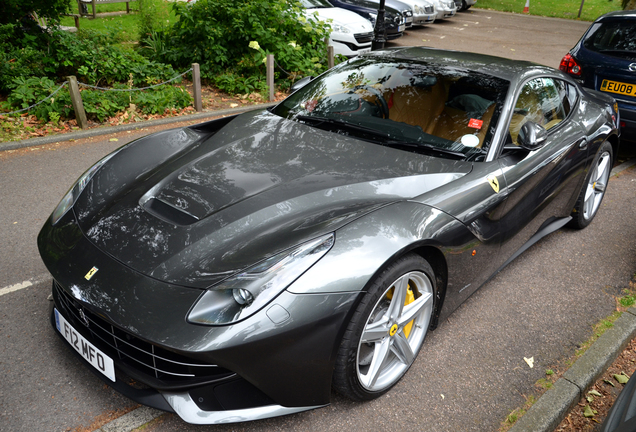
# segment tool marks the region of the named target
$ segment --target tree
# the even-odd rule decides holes
[[[0,3],[0,24],[13,24],[19,22],[33,12],[37,13],[38,17],[46,18],[53,21],[58,21],[61,14],[68,12],[70,8],[70,0],[2,0]]]
[[[622,0],[622,6],[624,10],[632,10],[636,9],[636,0]]]

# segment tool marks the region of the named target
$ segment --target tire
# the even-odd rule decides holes
[[[593,163],[586,176],[584,184],[571,215],[573,218],[569,225],[576,229],[582,229],[588,226],[594,218],[600,206],[606,190],[612,166],[613,156],[613,152],[611,144],[607,141],[602,144],[595,157]]]
[[[400,380],[413,363],[425,338],[435,306],[435,275],[429,263],[418,255],[410,254],[395,261],[373,280],[365,296],[357,307],[350,322],[347,327],[337,354],[333,380],[334,389],[344,396],[357,401],[371,400],[384,394]]]

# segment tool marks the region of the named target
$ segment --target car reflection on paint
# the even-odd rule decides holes
[[[221,423],[253,420],[298,412],[328,405],[332,389],[354,400],[369,400],[385,394],[403,377],[414,362],[429,330],[434,328],[495,273],[540,238],[566,225],[581,229],[590,224],[600,207],[619,142],[613,98],[602,93],[584,89],[567,75],[544,66],[483,55],[421,48],[400,48],[361,55],[314,78],[298,81],[295,92],[275,107],[150,135],[125,145],[90,168],[67,193],[39,233],[39,251],[54,280],[52,322],[63,339],[63,322],[69,324],[70,346],[97,375],[120,392],[141,403],[174,412],[189,423]],[[91,362],[90,352],[101,352],[104,368]],[[115,376],[106,373],[112,363]]]

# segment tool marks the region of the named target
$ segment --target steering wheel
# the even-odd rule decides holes
[[[376,100],[375,105],[381,110],[382,118],[389,119],[389,109],[388,104],[381,92],[377,89],[369,85],[357,85],[350,90],[350,94],[354,92],[361,89],[366,90],[376,96]]]

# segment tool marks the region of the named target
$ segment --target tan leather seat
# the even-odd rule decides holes
[[[473,128],[468,126],[471,119],[469,114],[465,111],[450,107],[445,106],[433,131],[433,135],[453,141],[459,141],[463,135],[476,135],[479,139],[479,147],[483,146],[483,141],[487,131],[495,109],[496,104],[492,103],[481,117],[482,125],[479,129]]]
[[[415,126],[420,126],[424,132],[432,134],[440,115],[443,111],[447,95],[447,90],[442,82],[438,82],[430,87],[424,88],[408,86],[399,86],[388,92],[387,100],[390,107],[389,118],[394,121],[403,122]]]

